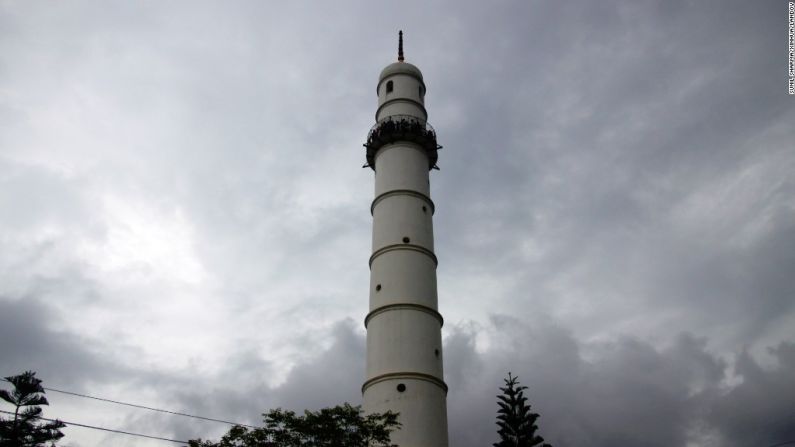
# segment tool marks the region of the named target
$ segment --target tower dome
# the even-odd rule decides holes
[[[381,71],[377,85],[378,107],[376,114],[376,122],[379,122],[391,116],[400,115],[424,122],[427,118],[427,112],[424,105],[424,99],[426,88],[421,70],[414,65],[404,61],[402,38],[402,30],[399,39],[398,61],[390,64]]]
[[[389,65],[382,70],[379,77],[379,85],[387,77],[398,74],[403,74],[415,77],[418,81],[423,82],[423,76],[419,68],[412,64],[402,61],[398,61]]]

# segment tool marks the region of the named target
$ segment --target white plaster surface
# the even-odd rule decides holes
[[[422,305],[437,310],[437,287],[435,265],[430,257],[414,252],[397,250],[385,253],[374,260],[371,269],[370,306],[370,311],[383,306],[402,303]],[[382,285],[380,291],[375,290],[378,284]]]
[[[376,117],[378,121],[391,116],[396,116],[395,120],[399,118],[398,116],[403,116],[408,115],[415,118],[423,123],[426,122],[427,117],[424,109],[412,101],[398,100],[390,102],[380,109]]]
[[[421,95],[421,88],[424,89],[423,84],[418,81],[413,77],[405,75],[397,75],[388,79],[393,82],[393,88],[392,92],[387,93],[387,81],[381,83],[379,90],[379,106],[390,99],[401,98],[410,99],[420,103],[424,103],[424,95]]]
[[[408,237],[411,244],[421,246],[433,252],[433,239],[432,218],[426,202],[417,197],[405,195],[396,195],[384,198],[375,206],[373,214],[374,228],[372,245],[373,251],[388,245],[402,243],[404,237]],[[427,207],[424,213],[422,206]]]
[[[429,163],[426,153],[416,144],[407,142],[399,142],[383,146],[375,156],[376,171],[375,178],[375,195],[377,196],[384,192],[402,189],[414,190],[430,197],[430,190],[428,173]]]
[[[374,253],[382,249],[372,261],[369,304],[370,314],[367,326],[367,385],[363,394],[363,408],[366,413],[392,411],[400,413],[402,428],[392,434],[392,442],[401,447],[446,447],[448,443],[445,387],[443,383],[443,361],[441,339],[441,321],[437,313],[436,266],[431,255],[434,249],[432,215],[429,203],[415,192],[430,198],[428,154],[417,144],[405,141],[382,146],[375,155],[375,197],[389,192],[374,205],[372,247]],[[378,90],[379,106],[377,120],[396,115],[409,115],[424,123],[426,115],[423,105],[424,87],[419,70],[411,64],[393,63],[382,72]],[[393,92],[386,93],[387,81],[393,81]],[[402,393],[397,389],[400,383],[407,387]]]
[[[408,371],[412,372],[432,375],[441,379],[443,371],[441,353],[441,344],[440,323],[435,317],[428,313],[419,310],[409,309],[380,312],[369,321],[367,344],[368,351],[367,364],[367,376],[370,378],[389,373]],[[434,353],[439,350],[439,357]]]
[[[445,391],[436,385],[426,381],[411,379],[395,379],[377,383],[370,387],[364,397],[364,407],[372,412],[384,412],[390,410],[400,413],[399,420],[403,425],[403,429],[393,433],[391,441],[401,447],[444,447],[448,446]],[[402,383],[407,387],[403,393],[398,392],[396,388],[398,383]]]
[[[396,115],[410,115],[418,118],[423,122],[428,118],[424,109],[424,84],[415,77],[410,75],[398,72],[380,82],[378,90],[378,104],[379,108],[376,118],[377,122],[389,116]],[[387,83],[391,81],[394,89],[387,94]]]

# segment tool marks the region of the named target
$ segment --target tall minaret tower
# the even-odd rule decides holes
[[[432,219],[434,204],[430,198],[429,171],[436,168],[438,146],[434,129],[427,122],[427,112],[424,106],[425,85],[422,74],[417,67],[404,61],[401,30],[399,37],[398,61],[389,65],[381,72],[377,86],[378,106],[375,116],[376,123],[370,131],[365,145],[367,165],[375,171],[375,197],[371,206],[373,225],[369,311],[364,321],[367,331],[367,356],[366,379],[363,385],[363,406],[366,413],[393,411],[398,412],[402,428],[392,434],[392,442],[402,447],[448,447],[446,404],[447,387],[443,379],[441,332],[443,319],[437,308],[436,257],[434,253]]]

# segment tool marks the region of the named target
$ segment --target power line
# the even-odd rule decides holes
[[[190,442],[149,435],[119,430],[100,427],[61,420],[58,421],[62,422],[68,426],[75,426],[98,430],[140,437],[183,444],[187,445]],[[55,422],[57,420],[42,417],[40,416],[35,416],[35,418],[51,422]],[[0,410],[0,412],[13,415],[15,413],[3,410]]]
[[[43,387],[44,390],[85,398],[127,406],[142,409],[174,415],[193,418],[203,420],[222,423],[230,425],[237,425],[252,428],[259,428],[255,426],[218,419],[184,413],[161,409],[109,399],[98,397],[67,391],[51,388]],[[0,380],[8,382],[5,378]]]

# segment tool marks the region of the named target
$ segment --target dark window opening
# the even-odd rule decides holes
[[[402,383],[397,385],[397,391],[402,393],[403,392],[406,390],[406,386]]]
[[[393,90],[393,81],[388,81],[386,85],[386,93],[391,93]]]
[[[422,209],[423,213],[427,213],[427,208],[426,206],[422,206]]]
[[[434,352],[435,356],[438,358],[440,354],[440,353],[439,349],[435,349]]]
[[[382,287],[381,284],[377,284],[375,288],[376,291],[380,291]]]
[[[410,241],[411,240],[407,237],[403,237],[402,241],[404,242],[402,243],[409,243]]]

